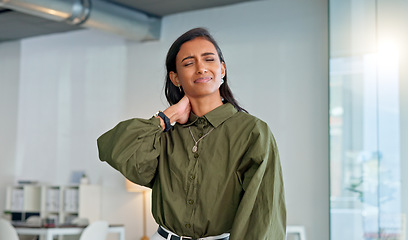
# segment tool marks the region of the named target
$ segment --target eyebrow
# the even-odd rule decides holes
[[[215,55],[214,53],[210,52],[206,52],[202,54],[200,55],[202,56]],[[194,56],[189,56],[184,58],[180,61],[182,62],[188,59],[194,58],[192,57]]]

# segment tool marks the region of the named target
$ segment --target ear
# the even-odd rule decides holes
[[[178,78],[178,74],[172,71],[170,73],[169,71],[169,75],[171,82],[175,85],[173,86],[180,87],[180,82]]]
[[[221,73],[222,79],[225,75],[226,71],[226,67],[224,62],[221,62]]]
[[[172,71],[169,73],[169,77],[172,82],[176,87],[180,86],[179,80],[178,78],[178,74]]]

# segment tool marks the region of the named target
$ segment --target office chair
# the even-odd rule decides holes
[[[107,222],[105,221],[95,221],[86,227],[81,234],[80,239],[78,240],[105,240],[107,236],[109,226]]]
[[[0,218],[0,240],[19,240],[19,238],[15,228],[13,227],[9,221]]]

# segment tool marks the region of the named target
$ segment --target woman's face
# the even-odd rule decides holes
[[[220,97],[219,88],[221,84],[221,80],[225,74],[225,64],[221,62],[215,47],[212,43],[204,38],[198,37],[181,45],[181,47],[176,57],[176,65],[177,73],[173,72],[170,72],[169,76],[175,86],[181,85],[186,95],[190,98],[198,98],[211,96],[212,97]]]

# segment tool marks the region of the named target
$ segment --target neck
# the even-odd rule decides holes
[[[223,103],[220,96],[216,98],[189,98],[192,110],[194,114],[200,117],[204,115],[218,107],[222,105]]]

